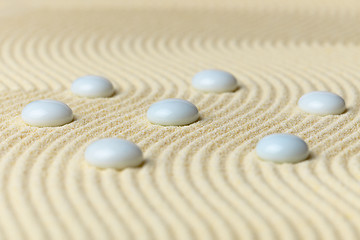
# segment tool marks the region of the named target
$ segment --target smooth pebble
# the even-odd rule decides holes
[[[343,113],[346,109],[346,107],[344,99],[338,95],[330,92],[320,91],[315,91],[306,94],[301,97],[298,102],[299,108],[308,113],[322,115],[330,115],[339,114]]]
[[[195,89],[207,92],[214,92],[218,93],[225,92],[229,92],[233,91],[238,87],[236,78],[231,74],[225,71],[212,69],[210,70],[205,70],[198,73],[193,77],[192,81],[192,85]]]
[[[165,126],[170,125],[177,126],[186,125],[190,124],[194,122],[199,119],[199,114],[198,110],[196,106],[190,102],[182,99],[166,99],[155,103],[151,105],[147,112],[147,117],[150,122],[154,124],[163,125]]]
[[[273,134],[265,137],[259,141],[256,147],[256,152],[259,157],[264,160],[269,161],[280,163],[288,162],[289,163],[293,163],[298,162],[304,160],[308,157],[309,153],[308,147],[306,143],[300,138],[294,135],[288,134]]]
[[[71,87],[72,92],[77,95],[79,96],[91,98],[95,98],[108,97],[112,96],[114,92],[114,88],[111,82],[107,79],[103,77],[90,75],[88,76],[84,76],[79,78],[74,81]]]
[[[129,167],[135,167],[140,165],[144,161],[142,152],[140,148],[135,144],[129,141],[117,138],[104,138],[106,139],[101,139],[94,142],[87,147],[85,153],[85,158],[88,163],[94,166],[101,168],[110,168],[121,169]]]
[[[51,127],[60,126],[70,122],[73,120],[73,113],[70,107],[64,103],[54,100],[38,100],[30,103],[23,109],[21,114],[23,121],[30,125],[40,127]]]

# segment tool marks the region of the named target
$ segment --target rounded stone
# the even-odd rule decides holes
[[[129,141],[117,138],[104,138],[96,141],[90,144],[86,149],[85,154],[85,158],[88,163],[94,166],[101,168],[108,168],[121,169],[130,167],[134,167],[138,166],[144,161],[142,152],[140,148],[135,144]]]
[[[73,120],[73,113],[70,107],[64,103],[54,100],[38,100],[30,103],[23,109],[21,114],[23,121],[30,125],[40,127],[51,127],[60,126],[68,123]]]
[[[103,77],[90,75],[88,76],[84,76],[79,78],[74,81],[71,87],[72,92],[76,95],[84,97],[93,98],[111,97],[114,93],[114,88],[111,82],[107,79]]]
[[[344,99],[338,95],[330,92],[322,91],[315,91],[306,94],[301,97],[298,102],[299,108],[308,113],[322,115],[332,115],[339,114],[343,113],[346,109],[346,107]]]
[[[298,162],[304,160],[308,157],[309,153],[308,147],[306,143],[300,138],[294,135],[288,134],[273,134],[265,137],[259,141],[256,147],[256,152],[259,157],[264,160],[279,163],[293,163]]]
[[[196,106],[190,102],[182,99],[178,99],[174,98],[175,99],[166,99],[155,103],[151,105],[147,112],[147,117],[150,122],[154,124],[167,126],[171,125],[176,126],[187,125],[192,123],[198,120],[199,116],[199,112]]]
[[[236,78],[230,73],[229,73],[225,71],[213,69],[209,69],[211,70],[205,70],[198,73],[193,77],[192,81],[192,85],[195,89],[206,92],[214,92],[218,93],[225,92],[231,92],[235,90],[238,86]]]

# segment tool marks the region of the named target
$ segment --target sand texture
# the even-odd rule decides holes
[[[270,239],[293,240],[298,239],[351,240],[360,238],[360,1],[322,1],[259,0],[193,1],[136,0],[20,1],[0,1],[0,239],[57,239],[96,240],[119,239],[182,239]],[[122,170],[97,170],[84,162],[84,150],[92,141],[105,137],[121,137],[137,143],[143,150],[147,162],[141,167]],[[312,158],[297,164],[273,164],[258,160],[254,151],[257,142],[266,135],[279,132],[296,134],[308,142]],[[182,98],[193,102],[200,110],[201,120],[185,127],[163,127],[150,124],[146,118],[146,110],[152,103],[167,98]],[[23,124],[20,115],[22,108],[31,101],[45,98],[63,101],[73,109],[76,120],[62,127],[38,128]],[[304,113],[296,107],[297,100],[302,94],[315,90],[332,91],[346,99],[347,110],[343,115],[321,117]],[[218,68],[234,73],[241,87],[233,93],[215,94],[199,92],[191,88],[191,78],[196,72],[210,68]],[[113,82],[117,91],[113,98],[87,99],[74,96],[69,90],[72,80],[87,74],[103,75]]]

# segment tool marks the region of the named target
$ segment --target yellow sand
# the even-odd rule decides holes
[[[356,0],[312,0],[294,1],[282,0],[170,1],[60,0],[0,1],[0,190],[0,239],[85,239],[221,239],[307,239],[360,239],[360,2]],[[119,137],[134,141],[143,149],[147,162],[141,167],[121,171],[96,169],[86,164],[83,157],[84,150],[89,143],[102,137]],[[269,134],[280,132],[296,134],[307,142],[311,150],[311,159],[297,164],[277,165],[261,161],[255,155],[254,148],[259,139]],[[163,127],[149,124],[145,116],[147,108],[155,101],[171,97],[184,98],[197,105],[201,114],[201,121],[184,127]],[[74,111],[77,120],[63,127],[38,128],[25,125],[20,118],[21,109],[31,100],[49,98],[66,102]],[[323,117],[306,114],[295,106],[301,94],[315,90],[328,90],[343,96],[349,108],[344,115]],[[235,93],[205,94],[190,88],[191,77],[197,72],[209,68],[217,68],[229,71],[237,77],[241,87]],[[85,99],[72,95],[69,88],[73,79],[89,73],[108,77],[116,85],[117,95],[108,99]]]

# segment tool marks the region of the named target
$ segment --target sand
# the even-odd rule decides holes
[[[0,135],[0,239],[200,239],[327,239],[360,239],[360,1],[339,1],[298,1],[276,0],[176,1],[112,0],[72,1],[19,0],[0,3]],[[143,150],[146,162],[143,166],[119,171],[109,169],[100,170],[85,164],[83,151],[92,141],[105,137],[121,137],[137,143]],[[311,151],[311,159],[295,164],[274,164],[259,160],[254,151],[257,142],[266,135],[279,132],[296,134],[307,142]],[[199,108],[202,120],[185,127],[163,127],[150,124],[146,118],[146,109],[155,101],[175,97],[189,100]],[[38,128],[23,124],[20,115],[22,108],[31,101],[45,98],[63,101],[73,109],[76,120],[62,127]],[[321,117],[304,113],[295,105],[302,94],[315,90],[331,91],[345,98],[348,109],[343,115]],[[218,68],[234,73],[241,87],[233,93],[215,94],[199,92],[191,88],[191,78],[196,72],[211,68]],[[87,74],[101,75],[111,79],[117,90],[116,96],[106,99],[87,99],[74,96],[69,90],[72,80]]]

